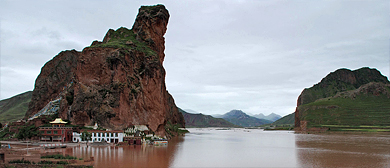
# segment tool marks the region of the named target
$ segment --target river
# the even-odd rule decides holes
[[[94,157],[95,161],[95,167],[175,167],[390,167],[390,133],[354,133],[343,134],[339,133],[321,134],[296,134],[291,131],[266,131],[254,129],[243,129],[221,130],[204,128],[202,129],[191,128],[189,133],[182,137],[177,137],[169,141],[169,144],[165,146],[153,146],[145,145],[141,146],[105,147],[79,147],[60,149],[66,154],[84,158]]]

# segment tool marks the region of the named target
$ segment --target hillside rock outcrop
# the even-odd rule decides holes
[[[112,129],[122,129],[139,124],[146,125],[157,134],[164,135],[167,122],[180,125],[184,127],[185,123],[182,115],[178,110],[172,97],[166,90],[165,79],[165,71],[163,67],[165,45],[164,35],[166,31],[169,18],[169,13],[163,5],[143,6],[140,9],[132,29],[122,27],[116,30],[109,29],[102,42],[94,41],[90,46],[85,48],[80,52],[74,50],[61,52],[51,60],[45,64],[36,80],[35,86],[29,108],[26,114],[26,118],[34,115],[50,101],[56,99],[61,99],[59,114],[61,118],[70,120],[73,124],[84,125],[92,125],[97,122],[99,126]]]
[[[342,93],[345,94],[350,94],[357,93],[364,90],[368,93],[367,91],[374,91],[381,88],[383,89],[382,85],[377,83],[388,84],[390,83],[387,78],[381,74],[378,70],[365,67],[352,71],[348,69],[339,69],[329,74],[318,83],[313,86],[314,87],[304,89],[297,99],[297,107],[295,113],[295,127],[300,127],[300,123],[302,116],[299,110],[299,106],[311,103],[321,99],[335,96]],[[346,92],[354,90],[356,92]],[[363,87],[361,86],[366,85]]]

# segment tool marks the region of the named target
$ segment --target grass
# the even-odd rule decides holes
[[[329,128],[329,131],[348,131],[365,132],[390,132],[390,126],[385,126],[371,125],[373,126],[365,125],[356,126],[344,125],[321,125],[318,127],[325,127]]]
[[[289,124],[293,125],[295,121],[295,113],[291,113],[291,114],[285,116],[272,123],[274,125],[280,125]]]
[[[14,132],[10,132],[9,129],[9,127],[6,127],[8,128],[4,128],[1,132],[0,130],[0,140],[6,140],[11,138],[12,136],[13,138]]]
[[[136,39],[137,35],[131,30],[124,27],[121,27],[114,31],[114,30],[110,29],[108,33],[107,33],[111,39],[107,42],[91,46],[89,47],[94,48],[98,47],[109,48],[122,48],[124,53],[128,53],[130,51],[125,51],[129,49],[133,50],[136,50],[143,53],[148,57],[157,57],[157,53],[149,47],[149,44],[154,43],[151,39],[146,39],[145,41],[147,42],[141,41]]]
[[[390,124],[390,99],[385,95],[373,96],[375,95],[358,95],[355,99],[338,97],[339,98],[329,98],[314,102],[304,105],[299,106],[299,110],[302,114],[303,118],[301,120],[309,121],[308,124],[309,127],[334,126],[341,127],[350,126],[359,127],[355,129],[361,129],[362,127],[367,128],[389,128]]]
[[[2,100],[0,102],[0,121],[1,123],[8,122],[13,122],[23,118],[25,115],[27,111],[29,102],[31,101],[32,92],[30,91],[15,96],[8,99]]]
[[[180,135],[190,132],[189,131],[184,129],[184,130],[179,128],[183,127],[179,124],[172,124],[169,120],[165,126],[165,129],[168,134],[172,136],[176,136],[175,135],[176,132],[179,136]]]

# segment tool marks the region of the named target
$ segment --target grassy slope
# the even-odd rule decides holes
[[[300,106],[299,110],[304,115],[303,120],[309,121],[308,126],[338,125],[353,126],[359,126],[363,125],[370,126],[379,126],[390,125],[390,100],[387,95],[383,95],[375,96],[371,94],[362,94],[353,99],[348,97],[346,98],[343,97],[323,99],[315,102]]]
[[[308,121],[308,127],[326,127],[332,130],[363,131],[369,130],[382,129],[384,125],[390,125],[390,99],[387,95],[390,93],[390,89],[387,85],[383,91],[382,86],[374,85],[369,82],[378,82],[384,85],[389,83],[388,79],[375,69],[366,68],[362,68],[357,70],[352,71],[345,69],[340,69],[329,74],[317,84],[310,88],[304,90],[301,95],[301,101],[302,105],[298,106],[300,119]],[[341,94],[346,96],[336,96]]]
[[[281,118],[274,122],[273,121],[273,125],[293,125],[295,120],[295,113],[291,113],[291,114],[285,116]]]
[[[32,91],[29,91],[15,96],[8,99],[2,100],[0,102],[0,121],[1,123],[10,122],[16,121],[23,118],[25,116],[26,110],[27,112],[29,102],[31,101]]]
[[[186,127],[239,127],[221,118],[215,118],[209,115],[198,114],[194,114],[188,113],[183,110],[179,108],[179,111],[182,112],[183,115],[186,123]]]

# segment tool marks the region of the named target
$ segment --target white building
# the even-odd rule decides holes
[[[91,139],[93,139],[89,142],[100,142],[105,141],[109,143],[114,143],[123,142],[123,138],[124,134],[123,131],[110,131],[92,130],[81,130],[81,133],[73,132],[73,142],[87,142],[81,140],[81,136],[82,132],[86,131],[92,134]]]

